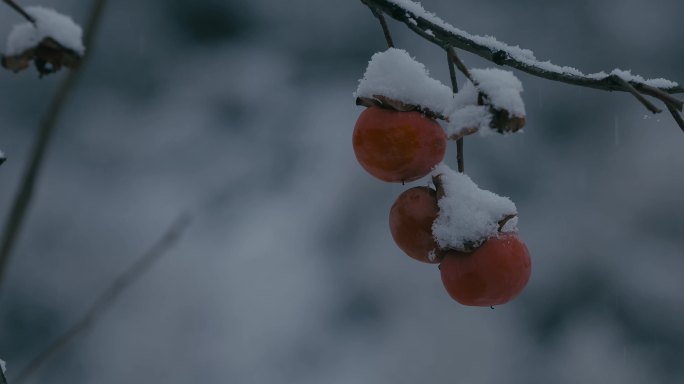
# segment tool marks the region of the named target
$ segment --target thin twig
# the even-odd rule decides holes
[[[372,9],[385,13],[406,26],[424,39],[445,49],[456,47],[470,52],[499,65],[506,65],[537,77],[579,86],[603,90],[629,92],[633,94],[652,111],[659,109],[648,102],[647,103],[639,91],[662,100],[668,107],[673,106],[678,110],[682,110],[682,102],[665,94],[684,93],[684,86],[680,85],[669,87],[658,88],[633,80],[627,82],[630,87],[615,81],[613,74],[600,77],[593,75],[584,75],[566,71],[565,67],[553,66],[539,61],[518,47],[514,47],[498,42],[493,45],[493,40],[468,34],[461,31],[425,12],[416,13],[397,4],[396,0],[361,0],[364,4]],[[636,89],[636,94],[632,91]]]
[[[457,148],[457,164],[458,172],[460,173],[464,173],[464,137],[459,137],[456,142]]]
[[[23,16],[25,19],[33,24],[37,23],[36,22],[35,18],[28,14],[22,7],[17,4],[12,0],[2,0],[7,4],[14,10]]]
[[[661,100],[667,105],[671,105],[676,109],[681,112],[684,106],[684,102],[679,100],[670,94],[666,93],[658,88],[649,85],[643,84],[634,84],[634,87],[641,93],[652,96]]]
[[[472,79],[469,72],[465,66],[460,60],[457,56],[452,46],[447,49],[447,54],[448,64],[453,93],[456,94],[458,91],[458,87],[456,75],[454,66],[455,67],[459,62],[462,67],[461,72],[472,81]],[[457,154],[457,164],[458,172],[464,173],[464,141],[463,137],[459,137],[456,142]]]
[[[0,384],[8,384],[5,376],[3,371],[2,370],[1,366],[0,369]]]
[[[10,212],[6,220],[0,248],[0,288],[2,285],[4,274],[14,246],[21,231],[22,225],[31,203],[36,182],[41,170],[46,151],[55,127],[59,120],[64,105],[75,86],[85,63],[92,54],[93,49],[92,44],[102,15],[106,0],[96,0],[90,14],[84,36],[84,44],[88,49],[78,69],[70,71],[65,79],[61,82],[40,122],[39,129],[34,142],[28,166],[24,172],[21,183]]]
[[[395,46],[394,45],[389,28],[382,12],[377,10],[377,9],[370,7],[371,10],[374,15],[379,21],[382,28],[385,39],[389,48],[393,48]]]
[[[454,62],[449,49],[447,49],[447,57],[449,72],[452,89],[454,94],[458,92],[458,86],[455,69]]]
[[[628,82],[619,76],[617,75],[611,75],[612,79],[617,83],[624,87],[625,90],[629,92],[650,111],[655,114],[662,112],[662,110],[657,107],[648,100],[633,86]]]
[[[684,120],[680,114],[675,108],[668,104],[666,104],[667,107],[672,116],[677,123],[681,130],[684,131]]]
[[[446,50],[449,58],[453,65],[455,65],[474,85],[475,83],[469,70],[458,56],[453,46],[449,46]]]
[[[56,339],[42,352],[30,361],[26,367],[22,369],[13,381],[14,384],[20,384],[41,367],[44,363],[58,352],[73,339],[91,326],[116,300],[125,290],[137,281],[177,244],[181,236],[188,227],[192,220],[191,215],[183,213],[177,218],[155,244],[117,277],[106,290],[102,292],[85,314],[73,325]]]

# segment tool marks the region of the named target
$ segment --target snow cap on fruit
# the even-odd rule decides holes
[[[509,198],[500,196],[492,192],[480,189],[467,175],[454,171],[441,162],[433,171],[434,179],[438,182],[439,214],[432,227],[433,234],[440,248],[464,251],[471,250],[481,244],[487,239],[495,236],[500,232],[512,232],[517,230],[517,210],[515,205]],[[440,188],[443,192],[440,198]]]

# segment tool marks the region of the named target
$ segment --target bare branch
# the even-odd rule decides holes
[[[667,107],[672,116],[677,123],[681,130],[684,131],[684,120],[677,110],[673,107],[667,103]]]
[[[370,7],[371,10],[374,15],[378,20],[380,23],[383,30],[383,33],[389,48],[393,48],[394,46],[394,42],[393,42],[389,28],[382,12],[372,7]]]
[[[46,349],[30,361],[28,365],[19,372],[13,383],[20,384],[41,367],[43,363],[60,351],[68,343],[92,325],[115,301],[124,291],[150,270],[152,266],[164,256],[176,245],[180,238],[191,222],[191,217],[187,214],[181,214],[172,224],[158,241],[146,252],[138,258],[135,262],[122,272],[98,298],[83,316],[72,326],[51,343]]]
[[[453,46],[449,46],[446,50],[450,61],[451,61],[452,65],[456,65],[456,66],[475,86],[476,84],[471,75],[470,72],[462,61],[458,56]]]
[[[642,93],[659,99],[665,103],[666,105],[670,105],[681,112],[684,105],[684,103],[673,96],[663,91],[658,88],[644,84],[635,84],[634,86],[638,91]]]
[[[95,0],[84,35],[84,44],[88,49],[79,69],[72,70],[60,84],[40,122],[39,130],[34,142],[28,166],[24,172],[21,183],[10,212],[6,220],[2,240],[0,244],[0,288],[3,281],[3,277],[12,251],[20,232],[33,196],[36,182],[40,173],[47,148],[52,136],[54,129],[58,122],[64,105],[76,84],[86,60],[93,52],[92,43],[105,5],[107,0]]]
[[[622,85],[626,91],[630,92],[640,102],[650,111],[655,114],[662,112],[662,110],[658,108],[649,101],[640,93],[628,82],[619,76],[613,75],[612,77],[615,82]]]
[[[7,4],[14,10],[24,17],[26,20],[34,24],[36,23],[36,20],[30,15],[20,6],[17,4],[12,0],[2,0]]]
[[[450,47],[446,50],[447,54],[449,70],[453,93],[455,94],[458,92],[458,88],[455,70],[454,66],[458,66],[462,73],[472,82],[472,78],[469,72],[457,55],[453,47]],[[462,136],[456,140],[457,148],[457,164],[458,172],[464,173],[464,140]]]

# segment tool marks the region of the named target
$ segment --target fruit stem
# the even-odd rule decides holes
[[[509,221],[514,218],[517,217],[517,214],[508,214],[510,215],[506,215],[503,219],[498,222],[499,226],[498,228],[498,232],[502,232],[502,231],[504,227],[508,222]]]
[[[458,57],[453,47],[450,46],[446,49],[450,76],[452,86],[452,90],[454,94],[458,93],[458,88],[455,69],[454,67],[458,66],[460,71],[468,78],[472,81],[469,71]],[[459,173],[464,173],[464,142],[463,137],[458,138],[456,143],[457,147],[457,167]]]
[[[20,14],[28,21],[35,25],[36,22],[35,18],[28,14],[22,7],[17,4],[12,0],[2,0],[7,4],[14,10]]]
[[[379,21],[383,30],[383,33],[389,48],[393,48],[395,46],[394,45],[389,28],[382,12],[373,7],[369,7],[374,15]]]
[[[465,65],[460,59],[457,54],[455,50],[451,45],[447,49],[447,54],[450,62],[454,65],[474,84],[477,83],[473,79],[469,71]]]
[[[457,160],[458,172],[460,173],[464,173],[464,140],[462,136],[461,138],[457,139],[456,146],[457,144]]]

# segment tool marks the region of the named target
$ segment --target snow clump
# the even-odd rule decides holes
[[[469,71],[477,85],[477,89],[487,95],[489,102],[494,108],[508,111],[512,116],[525,117],[525,107],[522,99],[520,95],[523,90],[522,83],[511,71],[507,71],[494,68],[488,68],[484,69],[473,69]]]
[[[464,250],[470,245],[479,245],[486,239],[496,236],[499,232],[499,222],[508,216],[517,214],[516,206],[509,198],[500,196],[492,192],[480,189],[467,175],[454,171],[443,163],[434,168],[433,175],[440,178],[445,196],[438,200],[439,214],[432,227],[433,236],[441,249],[449,249]],[[503,232],[513,232],[517,230],[517,216],[508,220],[502,229]]]
[[[411,57],[404,49],[389,48],[388,50],[374,54],[368,64],[364,76],[359,82],[358,88],[354,94],[355,97],[374,98],[382,96],[408,104],[417,105],[428,108],[432,111],[443,114],[451,108],[452,102],[452,90],[437,80],[430,77],[428,71],[424,65]]]

